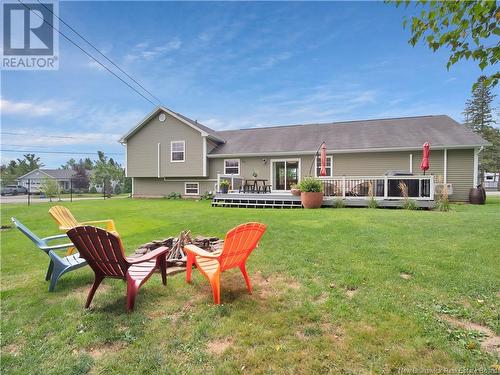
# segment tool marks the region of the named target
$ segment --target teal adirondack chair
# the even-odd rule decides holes
[[[49,245],[49,242],[57,239],[68,238],[66,234],[62,234],[43,238],[40,238],[33,233],[18,220],[13,217],[11,219],[15,226],[39,248],[43,251],[50,257],[50,261],[46,275],[46,281],[50,280],[49,292],[53,292],[58,280],[63,274],[87,265],[87,263],[84,259],[79,257],[79,252],[68,256],[62,257],[57,254],[55,250],[66,249],[74,246],[72,242],[68,243],[56,245]]]

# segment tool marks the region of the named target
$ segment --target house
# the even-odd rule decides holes
[[[65,191],[70,189],[71,185],[71,179],[74,178],[74,171],[70,169],[35,169],[17,178],[19,185],[26,187],[30,192],[35,193],[40,192],[41,187],[45,179],[51,179],[55,180],[59,183],[61,190]]]
[[[321,177],[326,181],[339,181],[348,178],[359,179],[363,176],[383,176],[389,171],[405,171],[418,175],[422,174],[419,168],[422,156],[422,144],[427,141],[431,144],[430,167],[425,177],[433,182],[437,176],[447,185],[453,201],[467,201],[469,189],[478,183],[478,155],[487,142],[449,117],[442,115],[341,122],[333,123],[254,128],[237,130],[216,131],[165,107],[158,107],[119,140],[126,148],[126,175],[132,178],[133,197],[161,197],[176,191],[187,197],[197,197],[208,191],[217,191],[217,185],[221,178],[229,178],[233,183],[232,189],[237,189],[236,182],[256,176],[267,181],[273,192],[287,192],[294,183],[309,175],[318,176],[320,159],[313,160],[319,145],[325,140],[327,147],[327,176]]]

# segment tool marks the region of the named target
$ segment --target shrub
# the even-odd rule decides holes
[[[202,195],[200,196],[200,200],[212,200],[214,196],[212,192],[208,192],[208,191],[206,192]]]
[[[176,192],[173,192],[165,196],[166,200],[167,199],[175,200],[180,199],[182,198],[181,194]]]
[[[219,186],[221,187],[225,186],[229,187],[230,185],[229,181],[227,180],[221,180]]]
[[[415,200],[407,199],[406,199],[403,204],[403,208],[409,210],[417,210],[418,208],[418,207]]]
[[[447,212],[451,210],[450,204],[448,199],[442,200],[443,199],[439,199],[437,202],[436,207],[439,211],[443,212]]]
[[[323,185],[320,180],[317,179],[312,177],[307,177],[301,181],[299,185],[300,191],[303,192],[322,192],[323,190]]]
[[[121,190],[121,185],[119,184],[117,184],[114,189],[114,192],[116,195],[121,194],[122,188]]]
[[[378,208],[378,203],[376,199],[373,196],[369,199],[368,208]]]
[[[95,186],[92,186],[89,190],[89,192],[94,194],[97,193],[97,190]]]
[[[333,203],[333,207],[336,208],[343,208],[345,207],[345,203],[343,199],[337,198],[336,198]]]

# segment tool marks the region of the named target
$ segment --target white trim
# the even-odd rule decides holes
[[[132,177],[132,181],[131,185],[132,191],[131,193],[132,197],[134,196],[135,192],[135,182],[134,177]]]
[[[330,159],[331,159],[331,165],[330,167],[331,171],[331,175],[322,176],[318,176],[317,174],[317,170],[318,166],[317,161],[320,157],[319,155],[316,159],[316,162],[314,168],[314,174],[316,178],[320,179],[331,178],[334,176],[333,171],[333,156],[331,155],[327,155],[327,160]]]
[[[127,162],[128,158],[127,160],[127,144],[124,144],[125,148],[125,177],[128,177],[128,173]]]
[[[191,182],[189,181],[184,183],[184,195],[189,195],[191,196],[196,195],[194,196],[199,195],[199,182],[194,182],[196,181]],[[197,188],[197,192],[195,193],[187,193],[187,184],[196,184]]]
[[[413,173],[413,155],[411,152],[409,155],[409,164],[410,168],[409,169],[410,173]]]
[[[301,179],[301,158],[290,158],[286,159],[271,159],[270,162],[270,182],[272,187],[272,191],[279,192],[287,192],[291,190],[279,190],[274,188],[274,180],[273,163],[276,162],[289,162],[287,161],[293,162],[297,161],[298,163],[298,174],[297,178],[299,183]]]
[[[480,150],[476,148],[475,150],[474,148],[474,158],[473,183],[472,187],[474,188],[476,187],[478,183],[478,179],[479,159],[478,157]]]
[[[302,151],[298,150],[296,151],[266,152],[250,153],[226,154],[208,154],[208,158],[231,158],[259,156],[283,156],[310,155],[314,155],[317,151],[310,151],[306,150]],[[422,147],[405,147],[383,148],[350,149],[336,150],[327,150],[328,154],[356,153],[371,152],[407,151],[421,151]],[[452,146],[433,146],[431,150],[443,150],[444,148],[451,149],[471,149],[483,146],[484,145],[454,145]]]
[[[448,166],[447,168],[448,160],[447,151],[446,147],[443,151],[443,183],[446,184],[447,182],[447,172]]]
[[[161,174],[161,143],[158,143],[157,146],[157,177],[160,178]]]
[[[170,162],[175,163],[181,162],[185,162],[186,158],[186,144],[185,140],[174,140],[170,142],[170,153],[171,159],[170,157]],[[183,143],[183,160],[173,160],[173,143]],[[177,151],[175,152],[179,152],[181,151]]]
[[[51,175],[50,175],[42,170],[38,168],[37,168],[19,177],[17,177],[17,180],[21,179],[30,174],[34,172],[38,171],[44,174],[53,179],[59,180],[58,179]]]
[[[229,175],[235,175],[239,176],[240,175],[241,167],[241,163],[240,159],[232,158],[234,159],[224,159],[224,163],[223,165],[224,169],[224,173],[222,174]],[[226,173],[226,161],[238,161],[238,171],[239,172],[230,174],[231,173]],[[231,167],[229,168],[233,168],[235,167]]]
[[[202,144],[203,162],[203,176],[207,176],[207,137],[205,136],[203,136],[202,140]]]
[[[123,136],[120,138],[119,143],[126,143],[127,139],[134,134],[155,116],[160,112],[164,112],[170,115],[183,123],[200,132],[202,136],[208,136],[212,138],[221,142],[225,142],[225,140],[213,135],[208,134],[208,133],[196,126],[190,122],[184,119],[174,112],[163,106],[157,107],[141,121],[133,128]]]
[[[186,182],[187,178],[179,179],[181,178],[170,178],[164,177],[163,180],[165,182]],[[213,178],[211,179],[201,179],[197,178],[193,179],[189,178],[189,181],[198,182],[206,182],[204,181],[211,182],[215,182],[218,180]]]

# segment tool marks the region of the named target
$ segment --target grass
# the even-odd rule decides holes
[[[44,279],[48,258],[15,229],[1,232],[2,272],[1,370],[3,374],[149,373],[155,371],[161,373],[390,373],[402,368],[490,368],[498,364],[498,358],[480,349],[481,334],[452,326],[441,317],[448,316],[480,324],[499,334],[499,291],[500,199],[489,198],[486,206],[452,205],[451,212],[358,209],[276,210],[210,208],[209,201],[132,200],[80,201],[65,204],[81,220],[114,218],[128,252],[145,242],[173,235],[190,228],[194,234],[223,236],[227,230],[242,222],[255,220],[267,224],[268,228],[259,248],[249,257],[248,268],[254,287],[254,295],[248,295],[238,269],[224,273],[222,280],[222,306],[213,306],[209,285],[195,269],[192,285],[185,284],[184,273],[169,277],[167,288],[161,285],[159,275],[155,275],[141,289],[134,314],[125,314],[124,285],[120,280],[106,280],[96,294],[92,309],[84,310],[83,304],[93,279],[91,269],[84,268],[63,276],[54,293],[48,293]],[[8,224],[10,216],[15,216],[40,235],[55,234],[56,226],[47,213],[50,204],[41,203],[30,207],[9,204],[2,207],[1,224]]]

